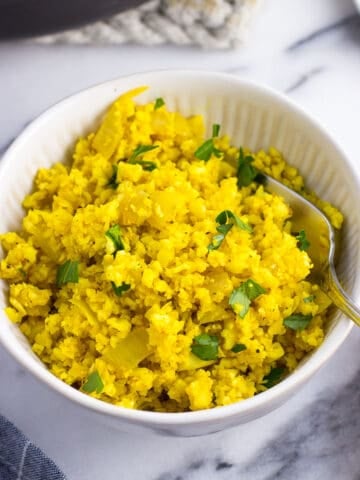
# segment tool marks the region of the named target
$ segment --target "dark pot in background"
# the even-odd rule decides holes
[[[145,2],[140,0],[0,0],[0,39],[13,39],[48,34],[81,26],[108,17],[124,10],[138,6]]]

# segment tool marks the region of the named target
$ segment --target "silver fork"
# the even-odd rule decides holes
[[[335,270],[334,261],[336,251],[336,247],[339,241],[336,232],[325,215],[314,205],[299,194],[268,175],[260,174],[264,181],[264,186],[267,191],[277,194],[285,199],[292,209],[293,215],[291,219],[293,231],[298,232],[302,230],[306,231],[306,237],[309,241],[310,245],[307,251],[314,265],[311,276],[320,286],[332,301],[342,312],[360,327],[360,309],[346,293],[340,283]]]

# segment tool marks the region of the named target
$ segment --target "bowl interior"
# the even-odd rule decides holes
[[[358,243],[360,224],[360,212],[354,206],[357,202],[359,187],[356,176],[340,150],[322,129],[304,113],[285,99],[262,87],[250,84],[235,77],[201,72],[158,72],[137,75],[116,80],[94,87],[67,99],[54,106],[30,125],[10,148],[1,162],[0,173],[0,233],[19,229],[24,212],[21,206],[23,196],[31,190],[34,175],[40,167],[48,167],[56,162],[68,160],[76,138],[89,132],[99,121],[106,108],[119,94],[140,85],[149,85],[149,89],[138,97],[137,101],[146,102],[160,96],[164,98],[168,107],[187,115],[199,113],[204,115],[209,134],[213,123],[221,124],[221,132],[229,135],[236,146],[248,146],[251,150],[266,149],[273,146],[282,152],[289,163],[299,168],[307,183],[319,196],[340,208],[346,219],[343,237],[343,244],[337,269],[342,282],[350,294],[359,298],[360,278],[358,274],[360,264]],[[6,347],[33,370],[46,369],[34,355],[17,327],[9,322],[3,311],[7,301],[7,286],[2,280],[0,292],[0,338]],[[306,375],[310,375],[332,354],[345,338],[350,329],[349,321],[335,312],[328,327],[325,343],[304,362],[309,365]],[[41,373],[48,379],[53,376],[48,371]],[[253,398],[240,403],[251,405]]]

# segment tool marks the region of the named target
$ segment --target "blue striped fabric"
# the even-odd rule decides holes
[[[66,480],[66,478],[56,465],[40,450],[34,445],[10,422],[0,415],[0,480]]]

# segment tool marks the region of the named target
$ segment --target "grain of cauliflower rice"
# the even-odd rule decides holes
[[[145,89],[139,88],[120,96],[109,109],[97,131],[77,141],[71,167],[60,163],[37,172],[34,190],[23,202],[26,212],[20,233],[9,232],[0,236],[4,254],[0,267],[0,277],[9,282],[8,317],[19,326],[35,352],[54,374],[68,384],[101,400],[124,407],[165,412],[181,412],[225,405],[251,397],[275,384],[295,368],[301,359],[322,342],[329,300],[319,288],[307,280],[312,264],[307,252],[306,232],[291,234],[291,210],[281,197],[266,192],[256,180],[260,169],[311,198],[328,216],[336,228],[341,228],[342,216],[335,208],[304,190],[303,180],[296,168],[289,166],[275,148],[254,153],[231,146],[230,139],[219,134],[220,126],[214,125],[212,138],[204,139],[204,124],[201,116],[184,117],[168,110],[162,98],[145,105],[137,105],[132,98]]]

